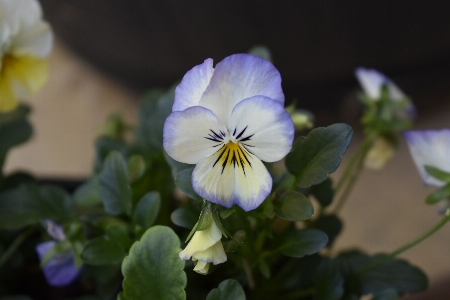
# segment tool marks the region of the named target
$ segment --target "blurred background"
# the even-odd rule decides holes
[[[275,65],[281,73],[287,103],[296,99],[299,107],[310,110],[316,114],[316,126],[326,126],[336,122],[347,122],[355,128],[355,135],[352,145],[344,158],[349,157],[361,138],[358,125],[361,109],[355,93],[359,90],[353,71],[356,67],[363,66],[378,69],[394,80],[413,100],[419,111],[414,129],[450,128],[450,1],[267,1],[221,1],[77,0],[41,0],[46,18],[51,24],[56,35],[55,47],[50,58],[50,80],[37,95],[24,100],[34,108],[31,119],[35,127],[35,135],[32,141],[11,152],[6,165],[7,170],[28,169],[41,178],[77,181],[86,179],[91,172],[94,153],[93,143],[108,115],[118,111],[131,123],[135,122],[139,96],[149,88],[170,86],[194,66],[211,57],[216,63],[231,54],[245,52],[256,45],[265,45],[270,49]],[[434,189],[424,187],[402,139],[399,151],[385,169],[377,173],[365,171],[342,214],[345,224],[344,232],[337,244],[337,249],[346,249],[358,245],[375,253],[391,251],[425,231],[440,219],[435,208],[424,204],[424,199]],[[439,299],[434,290],[445,289],[448,297],[450,278],[450,225],[446,227],[431,238],[402,256],[424,269],[430,277],[432,289],[426,294],[408,299]]]

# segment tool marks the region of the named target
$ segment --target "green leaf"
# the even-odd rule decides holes
[[[190,198],[196,200],[200,201],[203,199],[198,195],[197,195],[193,189],[192,184],[191,177],[192,179],[192,173],[194,169],[195,168],[189,168],[181,171],[176,174],[175,179],[175,183],[178,188],[185,194]]]
[[[281,253],[287,256],[294,257],[302,257],[306,255],[310,255],[315,253],[322,249],[327,244],[328,240],[327,235],[323,232],[317,229],[301,229],[294,231],[288,232],[283,239],[280,249]]]
[[[314,184],[317,184],[325,180],[327,176],[335,171],[341,162],[342,156],[346,150],[351,140],[353,133],[352,128],[346,124],[334,124],[324,128],[317,128],[313,130],[305,137],[301,137],[297,139],[293,146],[293,150],[286,156],[285,164],[289,172],[296,176],[298,186],[302,188],[306,188]]]
[[[199,215],[199,211],[196,210],[190,207],[181,207],[172,212],[171,217],[172,222],[178,226],[183,227],[188,229],[192,229],[195,225],[198,220]]]
[[[128,171],[130,178],[130,182],[132,183],[141,178],[144,173],[146,169],[146,165],[144,160],[141,156],[137,155],[132,155],[128,160]]]
[[[81,257],[85,263],[93,265],[120,264],[126,255],[126,253],[120,245],[116,242],[111,240],[107,237],[100,237],[94,239],[90,241],[86,244],[82,253]]]
[[[106,212],[112,215],[130,214],[132,206],[131,198],[132,196],[131,188],[129,182],[129,176],[126,163],[123,157],[119,152],[114,151],[109,154],[104,163],[104,167],[99,176],[101,188],[101,198]]]
[[[274,206],[270,198],[271,197],[268,197],[254,210],[251,211],[251,214],[256,217],[261,218],[270,218],[272,215],[274,210]]]
[[[219,284],[218,288],[212,289],[205,300],[245,300],[246,298],[245,293],[241,285],[236,280],[228,279],[223,281]]]
[[[332,202],[334,196],[334,192],[332,186],[332,182],[330,178],[327,178],[327,179],[319,184],[311,186],[310,192],[316,199],[320,204],[324,208],[330,205]]]
[[[295,191],[287,191],[281,196],[280,201],[276,202],[274,212],[281,218],[291,221],[299,221],[306,220],[311,218],[314,212],[314,208],[312,204],[309,199],[302,194]]]
[[[123,284],[123,293],[127,299],[138,299],[181,300],[186,299],[184,288],[185,288],[187,281],[186,275],[183,270],[186,263],[179,258],[180,246],[180,242],[178,237],[170,228],[162,226],[154,226],[147,230],[142,237],[140,241],[135,242],[131,248],[128,256],[124,260],[122,264],[122,273],[124,277]]]
[[[25,119],[19,119],[13,121],[9,123],[4,124],[0,128],[0,158],[2,165],[8,151],[13,147],[25,142],[32,136],[33,130],[31,124]]]
[[[258,268],[261,273],[264,277],[264,278],[269,279],[271,277],[271,273],[270,268],[264,259],[260,259],[259,261],[258,259]]]
[[[73,196],[75,203],[78,207],[90,207],[98,205],[102,203],[100,192],[101,188],[98,176],[94,176],[84,183],[75,190]]]
[[[450,173],[444,171],[438,168],[432,166],[426,165],[425,168],[428,174],[437,179],[443,182],[450,183]]]
[[[431,204],[438,202],[443,199],[448,198],[450,197],[450,183],[440,188],[431,194],[426,198],[426,203]]]
[[[339,270],[338,265],[334,260],[328,259],[324,259],[315,271],[314,282],[315,291],[313,299],[316,300],[336,300],[340,299],[344,293],[344,279],[342,275]]]
[[[135,208],[134,213],[134,219],[136,223],[144,229],[150,228],[152,226],[158,215],[161,203],[160,196],[158,192],[149,192],[140,199]]]
[[[50,185],[44,185],[40,186],[34,183],[24,184],[14,189],[8,190],[0,193],[0,229],[18,229],[24,226],[38,223],[40,220],[48,218],[58,222],[69,219],[73,216],[74,211],[73,206],[73,202],[69,194],[59,187]]]
[[[138,125],[136,129],[136,142],[139,148],[143,149],[145,151],[159,151],[162,149],[163,139],[163,129],[165,120],[172,111],[172,107],[174,99],[175,85],[166,92],[162,90],[153,90],[145,95],[138,110]]]
[[[94,163],[96,171],[100,171],[103,167],[104,161],[109,154],[114,151],[120,152],[125,158],[128,152],[127,145],[123,141],[117,140],[107,136],[100,136],[95,142],[95,163]]]
[[[370,294],[375,294],[388,289],[393,289],[401,296],[407,293],[414,293],[425,290],[428,285],[428,280],[425,274],[418,268],[401,259],[390,260],[376,269],[367,272],[360,275],[357,271],[386,256],[383,254],[372,256],[356,251],[351,251],[340,254],[336,259],[340,265],[340,269],[342,270],[347,282],[345,286],[353,287],[353,291],[360,296]]]
[[[331,247],[333,244],[336,238],[340,233],[343,227],[342,222],[336,215],[332,214],[330,215],[324,215],[320,216],[317,220],[314,221],[313,226],[313,227],[321,230],[327,234],[328,238],[328,242],[327,247]]]

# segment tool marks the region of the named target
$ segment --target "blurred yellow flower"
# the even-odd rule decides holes
[[[0,0],[0,108],[0,112],[12,111],[17,105],[17,98],[34,93],[40,89],[47,80],[48,76],[48,68],[46,58],[50,53],[53,43],[53,35],[49,24],[42,20],[42,11],[38,1],[34,0]]]
[[[378,137],[375,141],[370,149],[367,154],[364,163],[364,167],[370,170],[377,171],[381,170],[392,158],[394,154],[394,148],[384,137]]]

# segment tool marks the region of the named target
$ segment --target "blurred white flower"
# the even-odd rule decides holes
[[[404,134],[411,154],[414,161],[425,184],[439,187],[445,185],[445,183],[429,175],[425,169],[425,166],[431,166],[446,172],[450,173],[450,129],[444,129],[440,130],[407,131]]]
[[[0,0],[0,112],[13,110],[17,105],[17,98],[34,93],[41,88],[48,78],[48,68],[46,58],[50,53],[53,43],[53,35],[50,27],[48,23],[42,20],[42,11],[39,2],[35,0]]]

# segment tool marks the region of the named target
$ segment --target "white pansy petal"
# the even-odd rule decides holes
[[[291,149],[295,131],[292,120],[288,112],[277,101],[261,96],[257,96],[244,100],[236,105],[232,112],[228,125],[231,140],[242,143],[250,151],[260,159],[267,162],[273,162],[282,159]]]
[[[381,73],[373,69],[357,68],[355,71],[355,75],[364,92],[371,98],[375,100],[379,99],[381,95],[381,90],[382,86],[386,83],[386,77]]]
[[[209,110],[203,107],[195,106],[180,112],[173,112],[166,120],[164,125],[163,134],[164,138],[163,143],[164,148],[169,155],[174,159],[181,162],[191,164],[195,164],[202,158],[210,155],[214,153],[226,137],[226,127],[218,122],[216,116]]]
[[[16,56],[31,55],[42,58],[47,57],[52,49],[54,37],[49,24],[45,22],[41,22],[33,26],[19,31],[12,41],[10,52],[11,54]]]
[[[199,261],[198,260],[193,270],[200,274],[207,274],[209,269],[209,265],[211,265],[207,262]]]
[[[196,66],[186,73],[181,82],[177,87],[175,91],[175,98],[173,106],[171,111],[182,111],[189,107],[196,106],[199,104],[201,98],[209,83],[214,72],[213,63],[213,59],[209,58],[204,61],[204,63]]]
[[[447,172],[450,172],[450,129],[444,129],[442,130],[407,131],[404,134],[412,157],[425,184],[437,186],[443,186],[444,183],[430,176],[426,171],[424,167],[426,164],[440,169]]]
[[[230,142],[224,146],[211,156],[204,158],[197,163],[192,175],[192,181],[193,187],[196,193],[208,201],[219,204],[228,208],[236,204],[246,211],[252,210],[260,205],[271,191],[272,185],[272,179],[266,168],[260,160],[241,146]]]
[[[195,232],[192,238],[184,250],[179,253],[179,256],[181,259],[188,260],[197,253],[204,251],[212,246],[221,240],[222,234],[220,230],[214,221],[212,221],[210,226],[204,230]]]
[[[217,64],[213,75],[209,84],[200,101],[199,105],[203,106],[213,111],[221,122],[226,124],[233,108],[236,104],[244,99],[259,95],[265,96],[279,102],[280,104],[284,105],[284,95],[281,86],[281,77],[277,69],[270,62],[255,56],[247,54],[236,54],[226,58]]]
[[[223,246],[220,240],[212,246],[203,251],[197,252],[192,256],[193,259],[200,261],[212,263],[215,265],[226,262],[227,261],[227,257],[224,250]]]

